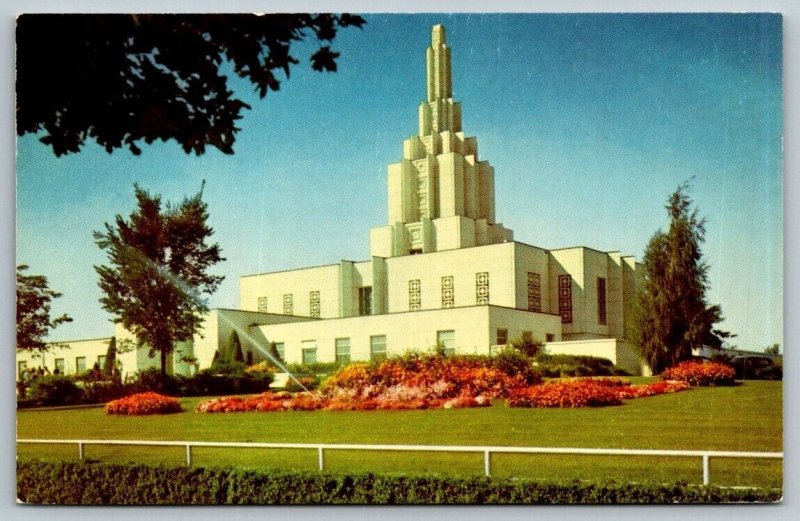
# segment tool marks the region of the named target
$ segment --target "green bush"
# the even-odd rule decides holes
[[[535,359],[537,369],[541,372],[543,376],[550,378],[584,376],[628,376],[627,372],[617,367],[608,359],[592,356],[539,353]]]
[[[181,378],[179,394],[185,396],[199,396],[260,393],[268,390],[273,380],[273,375],[267,372],[232,374],[214,374],[204,371],[193,376]]]
[[[82,399],[82,391],[70,377],[59,375],[46,375],[35,378],[31,383],[27,396],[29,403],[40,405],[69,405],[81,403]]]
[[[311,472],[255,471],[225,468],[201,468],[73,463],[17,462],[17,498],[25,503],[66,504],[150,505],[160,504],[186,505],[197,504],[443,504],[660,504],[685,503],[780,502],[782,491],[770,489],[738,489],[678,484],[559,482],[539,482],[531,480],[470,477],[377,476],[372,474],[342,475]]]

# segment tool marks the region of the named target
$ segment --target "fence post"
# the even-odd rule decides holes
[[[710,484],[710,458],[708,454],[704,454],[702,457],[703,471],[703,485],[706,486]]]
[[[83,461],[84,459],[84,446],[83,442],[78,442],[78,451],[79,461]]]
[[[486,477],[490,477],[491,475],[490,471],[491,459],[490,452],[491,451],[487,450],[484,453],[484,472]]]
[[[318,466],[320,471],[324,471],[324,458],[323,447],[319,445],[318,450]]]
[[[186,448],[186,463],[187,467],[192,465],[192,460],[191,445],[187,443]]]

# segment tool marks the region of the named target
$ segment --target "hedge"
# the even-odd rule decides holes
[[[202,468],[86,463],[52,463],[30,461],[17,463],[17,495],[20,502],[51,504],[110,504],[122,505],[169,504],[175,505],[196,504],[277,504],[288,505],[311,504],[637,504],[775,502],[781,500],[782,491],[771,489],[738,489],[670,484],[591,483],[578,481],[546,483],[534,481],[472,477],[463,478],[407,476],[381,476],[372,474],[342,475],[311,472],[261,471],[226,468]]]

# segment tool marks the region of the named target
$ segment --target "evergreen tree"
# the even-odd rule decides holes
[[[720,306],[707,306],[706,291],[708,287],[708,265],[703,261],[701,247],[705,237],[705,219],[698,218],[698,213],[687,193],[688,186],[685,182],[672,194],[666,207],[671,221],[667,233],[659,231],[651,238],[643,258],[643,284],[639,296],[638,308],[640,325],[639,337],[642,353],[655,375],[666,368],[692,355],[692,348],[704,345],[721,346],[721,338],[730,337],[729,333],[713,329],[715,323],[722,321]]]
[[[103,366],[101,369],[104,376],[112,376],[113,370],[115,366],[116,360],[117,349],[116,344],[116,337],[112,337],[109,344]]]
[[[46,352],[47,348],[44,338],[52,329],[62,323],[71,322],[72,318],[65,314],[55,318],[50,318],[51,300],[62,295],[50,289],[46,277],[41,275],[25,275],[28,265],[19,265],[16,269],[16,342],[18,350]]]
[[[206,244],[214,230],[207,225],[208,216],[207,205],[202,200],[202,191],[174,206],[167,204],[163,211],[160,196],[154,196],[136,186],[137,209],[126,219],[117,214],[114,225],[105,223],[105,231],[94,233],[96,244],[107,253],[109,266],[95,266],[104,295],[100,300],[102,307],[114,315],[114,321],[121,324],[136,336],[139,345],[149,345],[151,357],[159,352],[161,359],[161,375],[166,375],[167,359],[176,342],[191,340],[208,309],[204,295],[213,293],[224,277],[208,274],[208,269],[223,259],[218,244]]]
[[[240,341],[237,331],[232,331],[229,342],[229,352],[231,359],[227,361],[240,363],[244,363],[245,360]]]

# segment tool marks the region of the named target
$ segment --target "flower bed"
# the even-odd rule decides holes
[[[664,371],[660,376],[662,380],[675,380],[685,382],[692,386],[729,386],[734,384],[735,376],[735,370],[730,366],[717,362],[708,362],[684,361]]]
[[[183,410],[178,400],[172,397],[162,395],[152,392],[145,392],[132,395],[109,402],[105,405],[105,414],[135,415],[166,414],[180,412]]]
[[[621,378],[587,378],[576,380],[556,381],[541,385],[517,389],[508,397],[507,404],[511,407],[531,407],[540,408],[559,407],[563,408],[592,407],[615,405],[621,405],[623,400],[651,396],[688,389],[689,384],[679,381],[666,381],[640,385],[631,385],[629,380]]]

